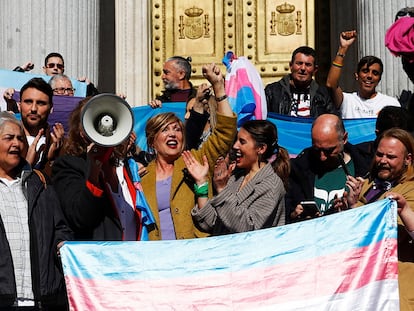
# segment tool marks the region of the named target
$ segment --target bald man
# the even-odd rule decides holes
[[[291,160],[291,170],[286,198],[286,218],[287,223],[325,215],[332,212],[331,206],[335,197],[342,197],[345,188],[345,184],[347,175],[358,176],[365,176],[369,170],[371,160],[363,155],[352,145],[348,141],[348,134],[345,129],[342,120],[337,116],[333,114],[323,114],[314,120],[311,132],[312,142],[312,146],[305,149],[295,158]],[[320,212],[305,217],[303,212],[307,207],[300,203],[304,201],[314,201],[319,209]]]

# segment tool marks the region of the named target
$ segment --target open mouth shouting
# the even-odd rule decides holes
[[[175,139],[171,139],[167,140],[166,144],[169,148],[176,149],[178,146],[178,141]]]

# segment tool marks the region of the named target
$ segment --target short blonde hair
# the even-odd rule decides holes
[[[148,120],[145,129],[146,134],[148,151],[155,152],[153,148],[156,137],[159,133],[161,131],[167,126],[172,123],[177,122],[181,128],[183,132],[183,149],[186,145],[184,129],[185,131],[184,124],[179,117],[175,114],[171,112],[163,113],[154,116]]]

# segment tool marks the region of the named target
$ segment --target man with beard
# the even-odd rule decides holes
[[[396,128],[391,128],[380,135],[374,159],[374,164],[371,169],[369,179],[356,178],[349,176],[346,183],[348,189],[344,196],[344,200],[336,200],[334,205],[337,210],[344,210],[350,208],[359,207],[369,203],[389,197],[393,199],[397,202],[399,215],[398,222],[398,238],[399,280],[400,310],[412,310],[414,298],[414,292],[412,289],[412,285],[414,274],[414,218],[413,214],[414,206],[414,162],[413,158],[414,150],[414,140],[410,133],[404,130]]]
[[[315,119],[312,125],[311,135],[312,139],[312,146],[303,150],[297,157],[291,160],[291,172],[289,178],[287,193],[285,199],[287,223],[307,219],[308,217],[304,217],[304,201],[314,201],[321,212],[312,214],[309,218],[325,215],[335,211],[332,208],[332,204],[335,198],[342,197],[348,175],[357,176],[365,176],[368,170],[371,159],[365,158],[361,155],[355,147],[348,142],[348,134],[345,130],[342,120],[337,116],[333,114],[324,114]]]
[[[386,106],[401,106],[396,98],[377,92],[376,89],[381,79],[383,71],[383,63],[377,56],[366,56],[361,58],[357,66],[357,71],[354,76],[358,83],[358,91],[351,93],[344,92],[339,85],[339,81],[345,56],[349,48],[355,40],[357,36],[356,30],[342,32],[340,36],[340,46],[336,55],[331,65],[326,84],[332,93],[333,101],[337,109],[341,112],[342,118],[346,119],[361,118],[376,118],[380,110]]]
[[[33,78],[26,83],[20,90],[20,99],[19,108],[24,129],[29,144],[29,148],[26,159],[32,166],[41,170],[48,168],[53,161],[58,155],[63,144],[64,134],[64,129],[62,123],[55,123],[51,131],[47,122],[49,115],[52,111],[53,107],[53,91],[51,86],[41,78]],[[45,173],[49,173],[48,169]]]
[[[162,78],[165,89],[161,95],[157,97],[148,104],[153,108],[161,107],[163,102],[187,102],[196,95],[196,91],[190,81],[191,75],[191,57],[184,58],[180,56],[174,56],[167,59],[164,64]]]

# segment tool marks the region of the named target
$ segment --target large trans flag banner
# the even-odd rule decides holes
[[[396,203],[388,198],[368,205],[336,214],[285,226],[244,233],[198,239],[169,241],[113,242],[66,242],[61,249],[61,255],[71,310],[243,310],[399,310],[397,254],[397,222]]]

